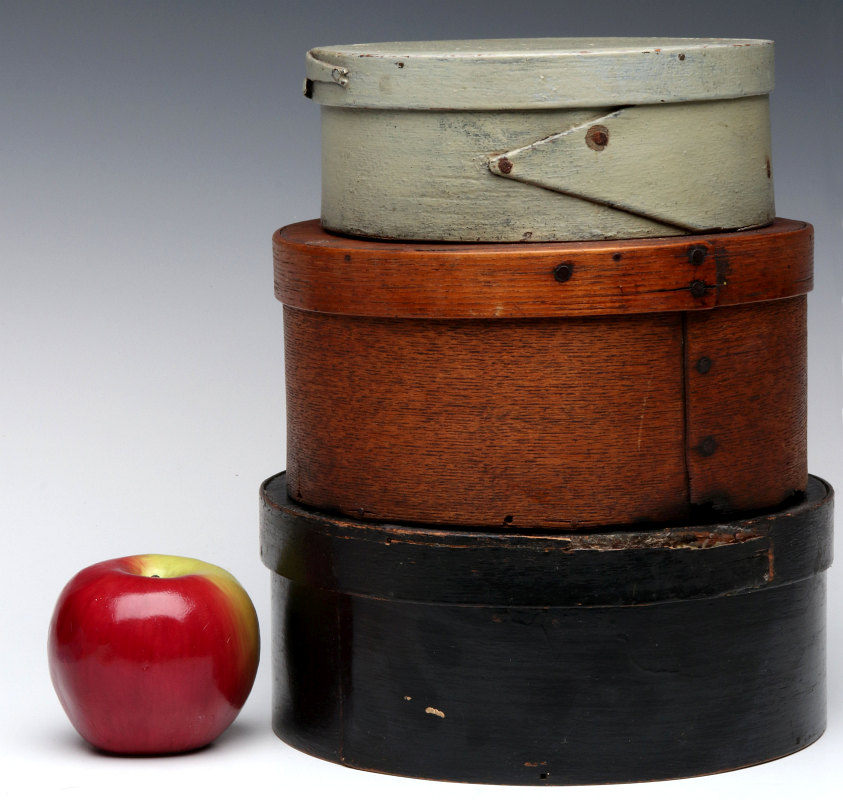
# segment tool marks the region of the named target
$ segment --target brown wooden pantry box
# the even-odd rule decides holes
[[[287,478],[292,500],[357,518],[469,526],[571,529],[712,519],[777,506],[804,490],[806,483],[806,297],[812,278],[812,230],[804,223],[779,219],[770,226],[745,232],[603,242],[478,245],[383,243],[328,234],[315,221],[288,226],[274,236],[276,295],[284,303],[288,441]]]

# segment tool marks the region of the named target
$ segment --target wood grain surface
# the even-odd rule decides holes
[[[273,237],[275,295],[284,305],[305,310],[358,316],[456,318],[583,316],[693,310],[798,296],[811,290],[813,275],[813,228],[804,222],[779,219],[772,225],[758,230],[724,234],[592,242],[485,245],[462,245],[377,242],[329,234],[314,220],[282,228]]]
[[[557,526],[571,528],[648,520],[668,521],[682,517],[689,509],[685,459],[681,315],[659,315],[572,319],[444,321],[335,316],[284,308],[288,446],[287,465],[292,496],[305,503],[359,517],[461,525]]]
[[[687,313],[686,318],[686,432],[690,502],[696,506],[724,509],[763,507],[779,503],[787,489],[804,490],[807,471],[807,298],[803,296],[780,301],[728,307],[713,313]]]
[[[354,517],[471,526],[588,528],[722,517],[775,506],[806,488],[806,292],[811,284],[811,228],[803,223],[780,221],[769,229],[699,239],[553,245],[442,248],[363,242],[318,233],[310,223],[286,229],[275,236],[277,292],[284,303],[289,485],[294,500]],[[435,274],[464,275],[488,266],[477,303],[457,277],[445,293]],[[563,293],[565,301],[542,306],[549,292]],[[341,271],[348,270],[350,287],[341,288]],[[524,266],[546,258],[541,269]]]

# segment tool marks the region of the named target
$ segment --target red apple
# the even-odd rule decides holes
[[[75,728],[91,745],[106,751],[125,754],[159,754],[189,751],[210,743],[233,722],[251,691],[260,657],[257,614],[246,592],[229,572],[203,561],[166,555],[141,555],[100,562],[81,571],[68,583],[58,599],[49,630],[48,653],[51,677],[60,701]]]

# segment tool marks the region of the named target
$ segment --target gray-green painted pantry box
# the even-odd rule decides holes
[[[600,38],[405,42],[318,47],[308,52],[305,93],[322,106],[323,187],[322,222],[329,230],[352,235],[387,239],[504,242],[634,238],[750,228],[770,223],[774,216],[768,96],[773,84],[773,43],[765,40]]]

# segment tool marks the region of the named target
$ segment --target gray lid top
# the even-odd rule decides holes
[[[773,42],[768,40],[701,38],[543,38],[359,44],[318,47],[308,52],[305,93],[320,104],[377,108],[474,110],[588,107],[722,99],[769,93],[773,86]]]

